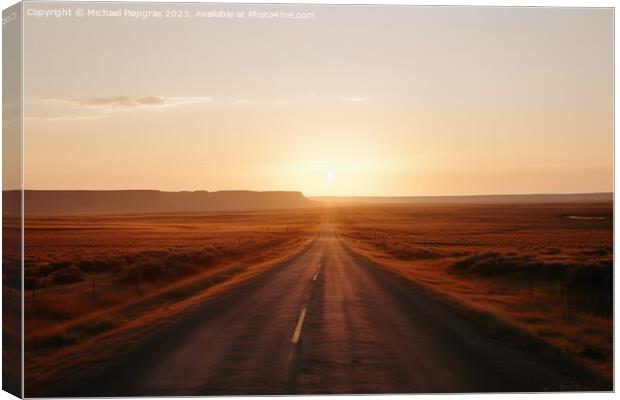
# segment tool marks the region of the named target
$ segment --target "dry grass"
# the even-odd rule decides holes
[[[337,210],[337,222],[340,233],[356,250],[374,259],[380,264],[459,304],[479,311],[517,327],[543,341],[605,377],[611,379],[613,359],[612,315],[613,301],[613,211],[611,203],[589,204],[429,205],[360,207],[342,207]],[[573,219],[568,216],[605,217],[601,219]]]
[[[101,215],[27,218],[26,222],[25,239],[27,257],[25,261],[26,309],[26,369],[41,364],[40,359],[54,359],[55,354],[65,353],[99,336],[119,331],[150,314],[164,314],[176,304],[197,296],[211,288],[236,279],[255,266],[287,255],[297,250],[314,236],[322,220],[322,209],[266,212],[117,215]]]
[[[3,357],[3,389],[7,390],[16,395],[21,392],[21,306],[21,267],[20,263],[21,249],[20,222],[19,218],[11,218],[3,215],[3,242],[2,305],[3,341],[2,345]]]

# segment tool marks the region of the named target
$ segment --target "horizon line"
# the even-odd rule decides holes
[[[493,196],[540,196],[581,195],[608,194],[614,195],[614,191],[570,192],[536,192],[514,193],[497,193],[467,194],[419,194],[387,195],[348,195],[313,194],[307,195],[301,190],[263,190],[241,189],[228,189],[208,190],[204,189],[184,190],[141,189],[2,189],[3,192],[31,191],[64,192],[127,192],[132,191],[136,192],[140,191],[149,192],[174,193],[206,193],[229,192],[266,192],[301,193],[304,197],[311,198],[409,198],[416,197],[420,198],[437,197],[470,197]]]

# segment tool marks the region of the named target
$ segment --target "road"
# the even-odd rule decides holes
[[[263,394],[342,393],[406,393],[512,391],[536,391],[574,388],[573,380],[537,357],[480,334],[464,320],[411,284],[385,271],[349,250],[336,233],[332,222],[328,219],[310,247],[299,255],[252,280],[209,301],[194,315],[132,353],[119,358],[113,367],[95,376],[79,378],[79,383],[65,384],[57,395],[88,396]]]

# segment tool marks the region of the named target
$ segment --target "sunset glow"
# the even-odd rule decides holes
[[[135,21],[119,19],[111,33],[106,19],[78,20],[40,19],[25,32],[25,147],[25,186],[30,189],[295,190],[308,195],[379,195],[386,196],[515,193],[603,192],[612,190],[612,20],[605,10],[556,11],[490,8],[418,9],[404,17],[396,8],[384,11],[391,24],[367,30],[368,24],[376,23],[372,7],[344,8],[334,6],[327,12],[317,5],[315,19],[266,26],[250,21],[149,20],[135,29]],[[200,39],[216,36],[227,37],[226,47]],[[184,57],[165,57],[182,50]],[[580,35],[574,35],[574,26],[581,26]]]

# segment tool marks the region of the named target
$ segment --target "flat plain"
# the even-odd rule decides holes
[[[25,262],[25,289],[26,376],[36,380],[39,375],[48,373],[48,364],[63,358],[65,353],[103,335],[112,336],[144,316],[146,325],[150,323],[149,317],[174,313],[169,307],[200,294],[206,290],[252,276],[263,263],[285,257],[298,251],[315,233],[321,221],[322,209],[304,210],[182,213],[58,215],[27,218],[25,224],[25,245],[28,250]],[[4,294],[17,298],[18,290]]]
[[[585,364],[611,379],[613,363],[612,313],[613,309],[613,205],[608,202],[584,203],[571,202],[539,204],[467,204],[439,205],[342,207],[336,210],[338,228],[344,238],[353,248],[394,272],[427,288],[442,299],[451,303],[472,318],[475,311],[491,317],[483,319],[484,330],[495,331],[509,327],[524,331]]]
[[[497,204],[332,205],[296,210],[120,214],[44,215],[26,218],[25,307],[27,394],[39,396],[225,394],[358,393],[510,391],[609,389],[613,356],[612,325],[613,265],[612,205],[606,202],[574,203]]]

